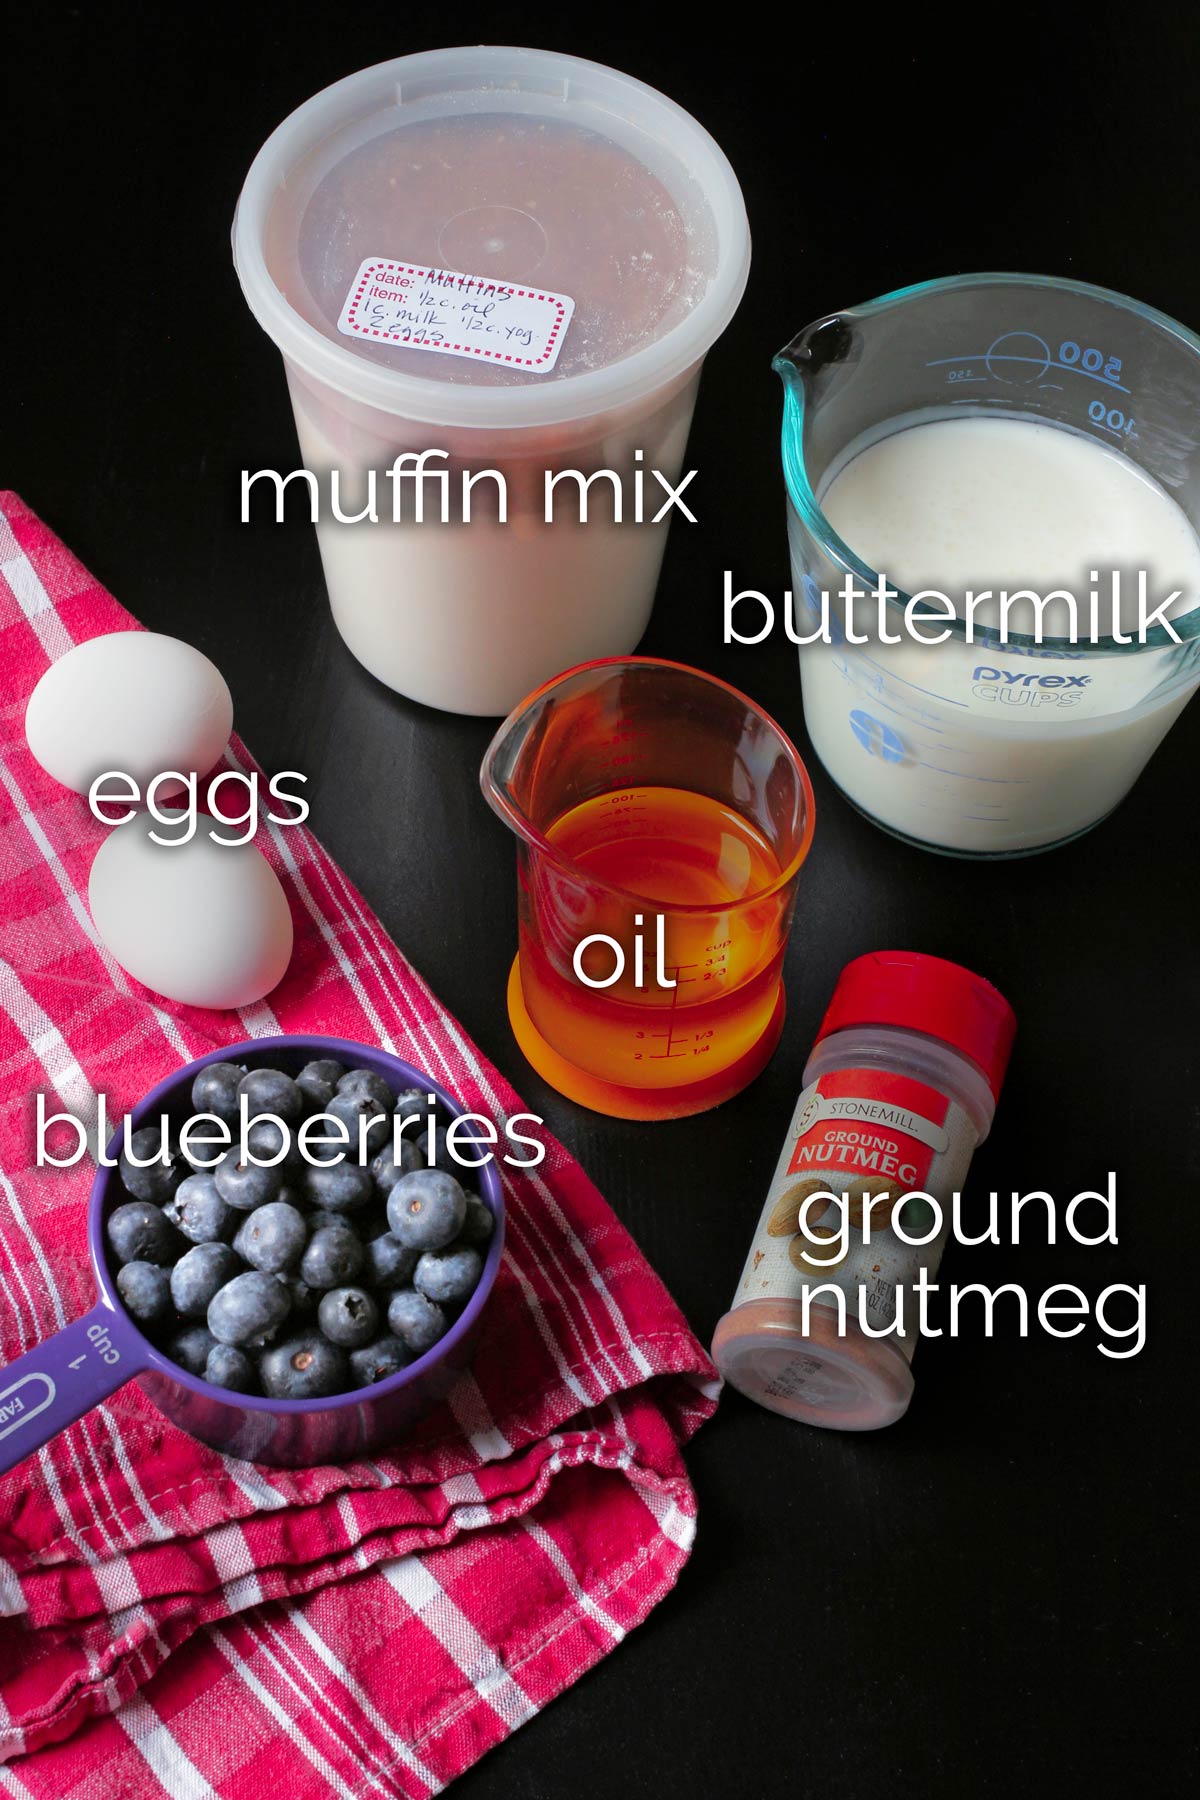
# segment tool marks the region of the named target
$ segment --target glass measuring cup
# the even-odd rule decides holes
[[[785,1008],[781,971],[799,872],[812,838],[814,807],[807,772],[786,734],[746,696],[715,678],[673,662],[638,657],[600,660],[571,669],[536,690],[505,721],[485,756],[480,780],[487,801],[518,836],[519,948],[509,981],[508,1010],[518,1043],[539,1074],[568,1097],[611,1116],[659,1120],[705,1110],[734,1095],[762,1070],[778,1042]]]
[[[1119,294],[1072,281],[997,272],[926,282],[811,323],[774,361],[785,387],[783,449],[797,625],[806,632],[817,625],[820,592],[834,596],[849,572],[867,589],[879,578],[823,516],[820,499],[855,455],[897,429],[967,414],[1031,418],[1087,436],[1129,458],[1175,500],[1195,528],[1200,522],[1200,339],[1170,318]],[[1102,820],[1123,798],[1200,680],[1200,605],[1172,619],[1181,644],[1155,624],[1143,644],[1010,635],[1007,644],[978,620],[969,645],[960,619],[941,645],[847,643],[834,606],[831,635],[844,641],[804,646],[799,653],[806,721],[814,747],[834,781],[861,812],[895,835],[923,847],[972,858],[1022,855],[1068,841]],[[855,614],[856,627],[870,633],[873,608]],[[903,591],[890,604],[898,623],[908,597]]]

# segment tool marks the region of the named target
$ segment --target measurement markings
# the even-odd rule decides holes
[[[933,359],[924,366],[931,367],[951,365],[969,365],[973,363],[1015,363],[1038,366],[1043,369],[1052,368],[1082,376],[1116,391],[1128,394],[1132,391],[1113,378],[1105,376],[1103,372],[1084,368],[1078,363],[1073,364],[1037,356],[985,352]],[[986,379],[974,377],[960,377],[958,381]]]
[[[683,1048],[677,1049],[673,1047],[676,1041],[674,1015],[679,1003],[678,996],[679,987],[695,981],[696,976],[685,976],[682,971],[697,967],[694,963],[667,969],[666,973],[674,978],[675,984],[672,991],[666,1029],[651,1033],[652,1037],[665,1039],[667,1048],[662,1051],[649,1053],[649,1060],[665,1060],[688,1056],[688,1051]]]

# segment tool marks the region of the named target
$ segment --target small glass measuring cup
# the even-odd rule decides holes
[[[519,946],[508,988],[509,1014],[518,1043],[539,1074],[566,1096],[610,1116],[647,1119],[678,1117],[707,1109],[734,1095],[762,1070],[779,1040],[785,1008],[781,971],[800,867],[811,843],[815,807],[807,773],[792,743],[749,698],[716,678],[673,662],[634,657],[600,660],[569,670],[536,690],[505,721],[484,758],[480,781],[487,801],[518,836]]]
[[[821,510],[821,497],[856,454],[881,438],[911,425],[972,414],[1032,418],[1082,434],[1124,454],[1158,482],[1200,529],[1200,339],[1167,316],[1102,287],[1045,277],[993,272],[925,282],[809,324],[774,361],[785,387],[783,449],[797,622],[812,631],[822,590],[834,597],[848,572],[869,589],[879,577],[835,532]],[[817,643],[801,648],[800,663],[808,735],[833,780],[860,811],[894,835],[923,847],[971,858],[1021,856],[1071,840],[1103,819],[1123,798],[1200,680],[1200,605],[1173,619],[1178,645],[1156,624],[1144,644],[1103,637],[1095,644],[1011,633],[1007,643],[978,621],[969,645],[960,619],[941,645]],[[901,591],[890,604],[898,623],[909,596]],[[870,633],[872,612],[864,609],[855,626]]]

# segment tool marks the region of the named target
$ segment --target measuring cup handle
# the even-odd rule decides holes
[[[0,1474],[8,1471],[129,1380],[144,1365],[130,1352],[111,1311],[103,1303],[0,1370]]]

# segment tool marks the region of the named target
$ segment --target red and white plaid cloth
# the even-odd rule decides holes
[[[547,1160],[533,1173],[505,1173],[510,1235],[473,1370],[393,1454],[344,1466],[273,1472],[214,1453],[168,1423],[132,1383],[0,1482],[0,1789],[25,1800],[134,1800],[165,1793],[179,1800],[432,1794],[557,1695],[639,1623],[673,1585],[693,1541],[696,1507],[679,1448],[715,1406],[715,1372],[661,1283],[574,1160],[546,1133]],[[24,703],[43,668],[75,643],[134,622],[15,495],[0,493],[0,1348],[6,1361],[85,1310],[94,1300],[85,1247],[86,1167],[60,1172],[33,1168],[31,1094],[41,1088],[78,1115],[102,1091],[115,1118],[171,1068],[220,1044],[279,1031],[320,1031],[382,1045],[430,1069],[472,1108],[499,1117],[523,1107],[410,967],[357,892],[306,829],[275,829],[261,844],[285,884],[297,932],[290,973],[268,999],[234,1016],[162,1003],[125,976],[97,941],[83,896],[102,826],[32,761],[23,738]],[[235,738],[233,765],[253,766]]]

